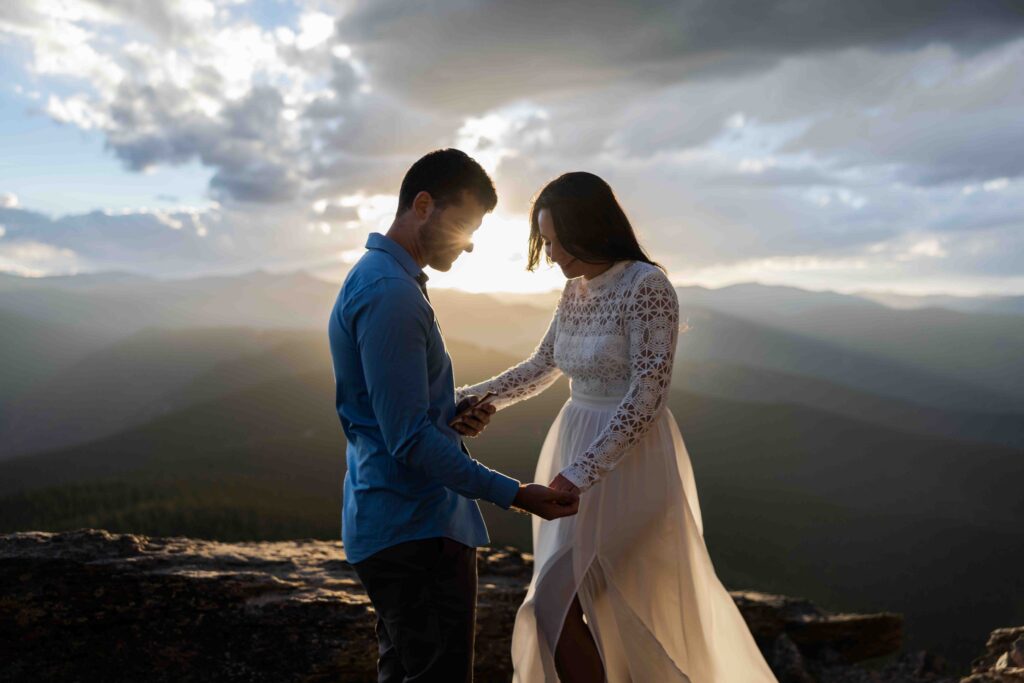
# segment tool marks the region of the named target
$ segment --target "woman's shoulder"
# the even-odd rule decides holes
[[[658,310],[663,312],[667,315],[678,315],[679,306],[677,294],[674,287],[665,272],[658,266],[644,262],[636,262],[631,269],[632,275],[626,299],[629,303],[629,310],[644,311]]]
[[[637,260],[631,260],[627,266],[627,271],[628,271],[638,274],[647,274],[653,272],[663,272],[659,267],[651,263]]]
[[[642,285],[649,286],[672,289],[671,283],[665,271],[657,265],[641,261],[632,261],[627,267],[624,273],[628,275],[629,288],[634,291]]]

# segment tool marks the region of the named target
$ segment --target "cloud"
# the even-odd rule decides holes
[[[424,5],[381,0],[297,1],[277,23],[258,23],[250,6],[195,0],[26,1],[0,7],[0,38],[29,47],[31,86],[16,91],[49,116],[97,136],[130,171],[197,162],[210,169],[209,207],[97,213],[53,219],[27,211],[1,216],[9,240],[28,240],[74,252],[78,268],[122,267],[129,262],[157,273],[293,264],[359,248],[366,231],[381,228],[403,173],[424,151],[454,144],[476,156],[495,177],[501,210],[514,223],[546,181],[568,170],[591,170],[609,180],[650,250],[678,276],[766,273],[773,277],[910,278],[1018,276],[1023,193],[1024,101],[1024,14],[1012,3],[994,1],[821,3],[766,2],[506,3],[460,0]]]
[[[0,244],[0,272],[7,272],[28,277],[36,277],[58,272],[72,274],[78,271],[79,260],[72,250],[56,248],[51,245],[30,240],[2,240]]]
[[[783,56],[864,47],[888,50],[913,49],[936,41],[952,45],[970,53],[1020,34],[1024,15],[1014,3],[997,0],[943,2],[870,0],[858,3],[721,0],[717,2],[650,0],[630,3],[570,1],[554,4],[533,0],[511,3],[498,0],[461,0],[445,3],[416,4],[390,0],[360,0],[349,5],[338,23],[339,36],[367,58],[372,79],[429,106],[461,110],[489,108],[510,100],[570,88],[586,88],[613,81],[661,84],[763,70]],[[401,49],[395,49],[394,36],[401,36]]]
[[[290,168],[282,164],[269,164],[257,162],[253,165],[220,170],[211,179],[210,186],[216,196],[229,197],[242,201],[261,202],[279,202],[295,198],[299,188],[299,180]]]
[[[1024,39],[963,59],[948,48],[931,47],[894,63],[875,56],[872,70],[878,80],[888,80],[894,85],[873,102],[864,96],[853,106],[822,111],[805,131],[784,146],[786,152],[808,152],[844,165],[898,165],[898,178],[904,182],[926,185],[953,182],[981,181],[1001,177],[1014,177],[1024,174],[1024,159],[1014,152],[1024,145],[1024,74],[1019,67],[1024,57]],[[859,89],[857,84],[868,80],[867,74],[856,74],[849,86],[854,93]]]
[[[298,16],[299,32],[262,27],[201,0],[163,2],[109,1],[97,4],[80,1],[57,4],[42,0],[32,0],[0,21],[0,33],[26,42],[32,51],[31,69],[37,74],[62,78],[65,84],[47,95],[45,110],[54,120],[103,133],[108,148],[131,170],[142,171],[161,164],[184,164],[196,160],[213,169],[210,192],[223,201],[282,203],[296,199],[304,189],[311,151],[332,135],[344,109],[327,116],[305,118],[301,114],[315,102],[333,101],[351,104],[361,84],[355,69],[332,42],[333,20],[323,12],[307,11]]]
[[[316,206],[313,215],[317,220],[333,224],[347,223],[359,220],[359,214],[357,206],[337,204],[329,204],[323,201],[322,206]]]
[[[111,22],[136,24],[142,27],[162,44],[171,45],[191,44],[201,39],[201,34],[216,14],[216,5],[206,0],[164,0],[157,2],[142,0],[99,0],[93,3],[107,11]]]
[[[179,207],[171,209],[104,210],[55,218],[24,209],[0,209],[0,221],[7,229],[1,241],[0,270],[31,274],[56,274],[110,270],[127,270],[159,276],[191,276],[209,273],[246,271],[258,268],[294,270],[324,259],[324,255],[362,246],[366,233],[347,229],[331,232],[316,230],[305,220],[302,208],[297,205],[277,206],[253,213],[213,205],[206,207]],[[332,222],[345,215],[339,211],[322,219]]]

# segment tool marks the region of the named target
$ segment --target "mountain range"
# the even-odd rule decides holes
[[[708,544],[725,585],[804,595],[831,609],[894,609],[907,614],[908,641],[968,657],[980,644],[960,637],[1024,620],[1020,523],[1024,510],[1019,488],[1024,468],[1024,358],[1019,352],[1024,315],[925,308],[902,311],[853,295],[748,285],[714,290],[681,286],[677,292],[689,330],[681,334],[670,404],[693,460]],[[254,274],[170,282],[125,274],[32,279],[0,275],[0,531],[94,527],[151,534],[242,540],[338,536],[345,444],[335,413],[325,324],[338,287],[304,274]],[[530,352],[550,322],[552,298],[477,295],[437,289],[431,295],[461,382],[477,381],[516,363]],[[543,395],[503,411],[484,435],[470,443],[475,457],[520,479],[530,479],[537,450],[569,389],[563,379]],[[528,519],[484,505],[492,539],[529,547]]]

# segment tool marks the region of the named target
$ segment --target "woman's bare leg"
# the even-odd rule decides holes
[[[556,670],[562,683],[603,683],[605,675],[599,652],[589,628],[583,620],[583,613],[578,596],[574,596],[563,626],[556,648],[555,657]]]

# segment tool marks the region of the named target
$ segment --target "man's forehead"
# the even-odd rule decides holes
[[[455,217],[465,220],[480,221],[486,212],[486,208],[472,195],[464,191],[460,202],[450,204],[448,208],[449,213]]]

